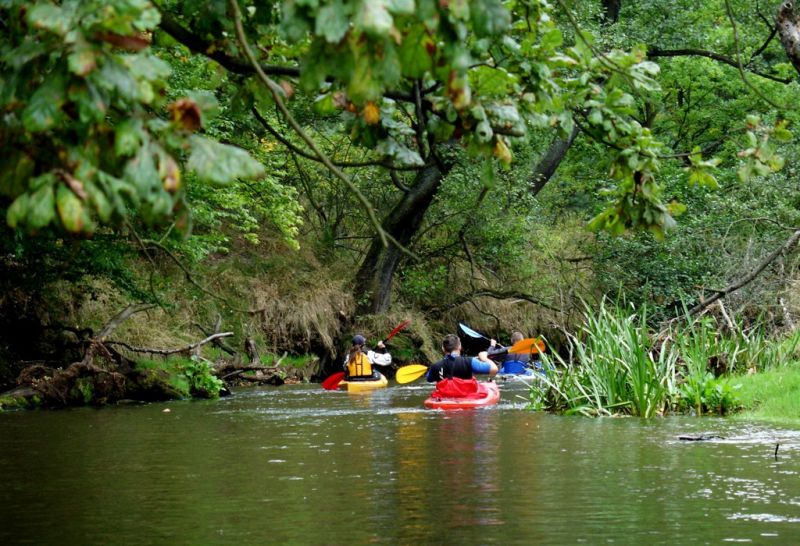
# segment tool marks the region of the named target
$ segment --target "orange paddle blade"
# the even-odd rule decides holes
[[[398,383],[402,384],[411,382],[417,379],[426,373],[429,367],[418,364],[413,364],[402,367],[398,369],[395,378]]]
[[[530,354],[543,353],[545,350],[545,343],[539,338],[526,338],[512,345],[508,350],[509,353],[520,354]]]

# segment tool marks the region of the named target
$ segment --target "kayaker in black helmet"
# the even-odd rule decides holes
[[[391,354],[387,352],[383,341],[379,341],[376,348],[382,351],[380,353],[366,348],[366,339],[363,335],[357,334],[352,338],[352,345],[344,362],[345,376],[345,380],[352,381],[376,380],[380,378],[379,372],[373,369],[373,365],[380,366],[387,366],[391,364],[392,360]]]

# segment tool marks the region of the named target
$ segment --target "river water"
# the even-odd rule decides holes
[[[658,419],[561,417],[526,411],[524,387],[505,383],[500,405],[476,411],[440,412],[421,408],[430,386],[404,385],[360,395],[325,391],[318,385],[242,390],[227,399],[56,411],[0,413],[0,544],[62,545],[351,544],[716,544],[734,542],[761,544],[799,544],[800,536],[800,431],[715,418],[670,418]],[[679,441],[681,435],[714,435],[722,437],[702,442]]]

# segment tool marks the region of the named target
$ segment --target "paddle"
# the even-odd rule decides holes
[[[390,333],[383,341],[384,344],[391,340],[397,333],[403,329],[410,323],[411,319],[404,321],[394,328]]]
[[[491,340],[487,337],[474,330],[473,330],[462,323],[459,324],[460,329],[467,335],[474,338],[481,338],[487,340]]]
[[[493,352],[490,352],[489,357],[493,359],[497,357],[501,357],[507,354],[530,354],[543,353],[545,350],[545,343],[539,338],[527,338],[517,342],[510,347],[500,349]]]
[[[333,374],[324,380],[322,384],[322,387],[327,390],[336,390],[343,379],[344,379],[345,373],[342,371]]]
[[[340,383],[345,379],[345,372],[337,372],[325,379],[322,384],[323,388],[327,390],[334,390],[338,389]],[[399,332],[407,326],[412,320],[407,320],[402,322],[392,330],[383,342],[384,344],[390,340]]]
[[[508,349],[508,353],[517,354],[530,354],[543,353],[545,350],[545,343],[539,338],[527,338],[522,340],[521,340],[513,345]]]
[[[395,378],[398,383],[403,384],[413,382],[427,372],[428,368],[427,366],[418,364],[412,364],[410,365],[404,366],[398,369]]]

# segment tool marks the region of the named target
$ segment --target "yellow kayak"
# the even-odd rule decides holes
[[[380,378],[376,380],[360,381],[348,381],[344,380],[339,383],[339,388],[345,389],[349,392],[364,392],[387,387],[388,381],[384,375],[379,373]]]

